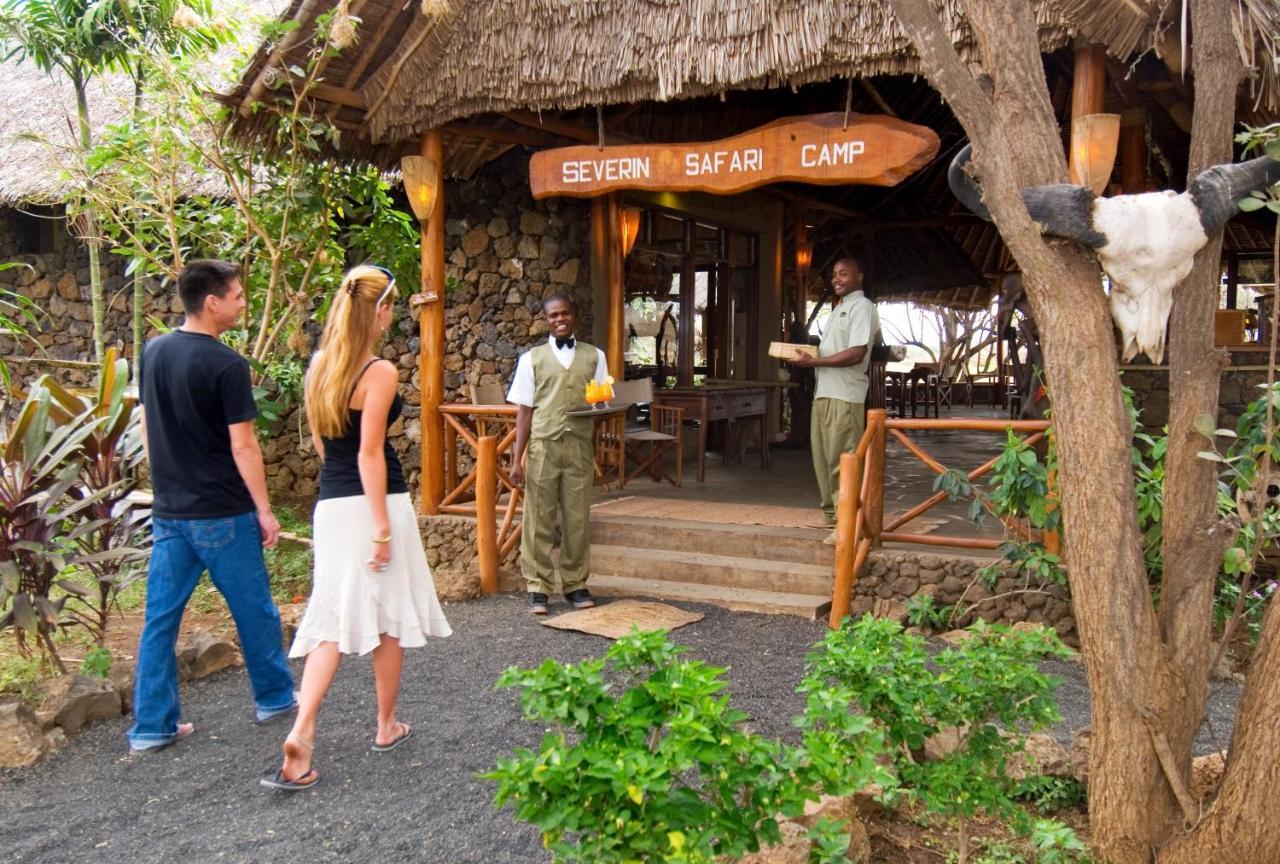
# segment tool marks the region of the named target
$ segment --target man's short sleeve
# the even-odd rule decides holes
[[[874,304],[869,300],[863,298],[862,302],[857,303],[850,312],[848,326],[846,345],[850,348],[865,346],[870,344],[874,335],[875,317]]]
[[[219,377],[218,385],[226,424],[231,425],[255,419],[258,413],[256,404],[254,400],[248,362],[240,358],[235,362],[228,364]]]
[[[608,375],[607,359],[603,351],[597,348],[597,362],[595,376],[596,381],[603,381]]]
[[[535,384],[532,367],[530,352],[526,351],[518,359],[517,365],[507,397],[509,403],[527,407],[533,407],[535,392]]]

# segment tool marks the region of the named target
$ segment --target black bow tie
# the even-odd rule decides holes
[[[555,341],[557,349],[574,348],[575,346],[575,339],[574,335],[566,338],[555,337]]]

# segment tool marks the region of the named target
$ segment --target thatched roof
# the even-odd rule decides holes
[[[341,150],[390,164],[426,130],[486,113],[563,110],[721,95],[727,91],[790,87],[842,78],[917,73],[917,57],[884,3],[835,0],[647,0],[629,5],[557,0],[351,0],[352,13],[361,19],[358,42],[325,66],[325,91],[316,100],[345,131]],[[1127,60],[1146,49],[1177,50],[1177,4],[1170,0],[1033,0],[1042,52],[1052,52],[1077,36],[1103,44],[1114,57]],[[1242,0],[1231,7],[1240,18],[1241,51],[1259,68],[1254,90],[1266,110],[1280,110],[1275,64],[1261,61],[1275,56],[1280,32],[1280,0]],[[297,41],[285,52],[262,49],[229,100],[241,105],[271,96],[263,84],[303,59],[317,16],[333,9],[331,0],[293,0],[284,18],[300,21]],[[966,59],[976,62],[976,48],[957,0],[942,0],[941,5],[955,45]],[[264,121],[260,115],[241,117],[238,130],[251,133]],[[424,15],[423,7],[444,8],[439,14]]]
[[[0,206],[17,206],[23,204],[56,204],[64,202],[67,184],[59,164],[77,147],[75,92],[68,78],[59,72],[45,73],[33,63],[12,58],[0,62]],[[133,99],[133,81],[124,74],[111,74],[92,79],[88,88],[89,113],[95,130],[127,120]],[[215,7],[219,12],[239,18],[267,20],[280,14],[285,0],[215,0]],[[233,81],[240,48],[231,45],[219,54],[219,63],[226,65],[226,81]],[[252,45],[261,37],[259,28],[247,25],[242,37]],[[193,190],[209,182],[208,178],[191,177]]]

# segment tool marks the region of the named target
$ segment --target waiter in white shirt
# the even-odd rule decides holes
[[[558,520],[560,531],[559,571],[561,588],[567,601],[578,610],[596,605],[586,585],[589,572],[589,513],[594,482],[594,419],[569,416],[568,411],[584,407],[586,386],[592,378],[602,382],[608,373],[604,352],[575,338],[576,309],[571,297],[557,292],[544,299],[541,310],[549,328],[548,341],[520,355],[507,400],[518,406],[512,482],[525,489],[521,544],[521,569],[528,585],[530,612],[545,616],[555,580],[551,551]]]

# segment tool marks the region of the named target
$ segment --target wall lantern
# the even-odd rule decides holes
[[[1070,176],[1072,182],[1090,188],[1096,195],[1101,195],[1109,183],[1116,158],[1120,131],[1121,114],[1090,114],[1073,118],[1071,127]]]
[[[803,284],[806,279],[812,263],[813,243],[805,241],[796,243],[795,264],[798,283]]]
[[[626,258],[633,249],[639,234],[643,210],[638,208],[628,207],[620,207],[619,212],[619,227],[622,257]]]
[[[401,170],[405,189],[410,206],[420,223],[426,223],[432,214],[439,190],[440,180],[440,172],[438,164],[421,156],[409,155],[401,159]]]

